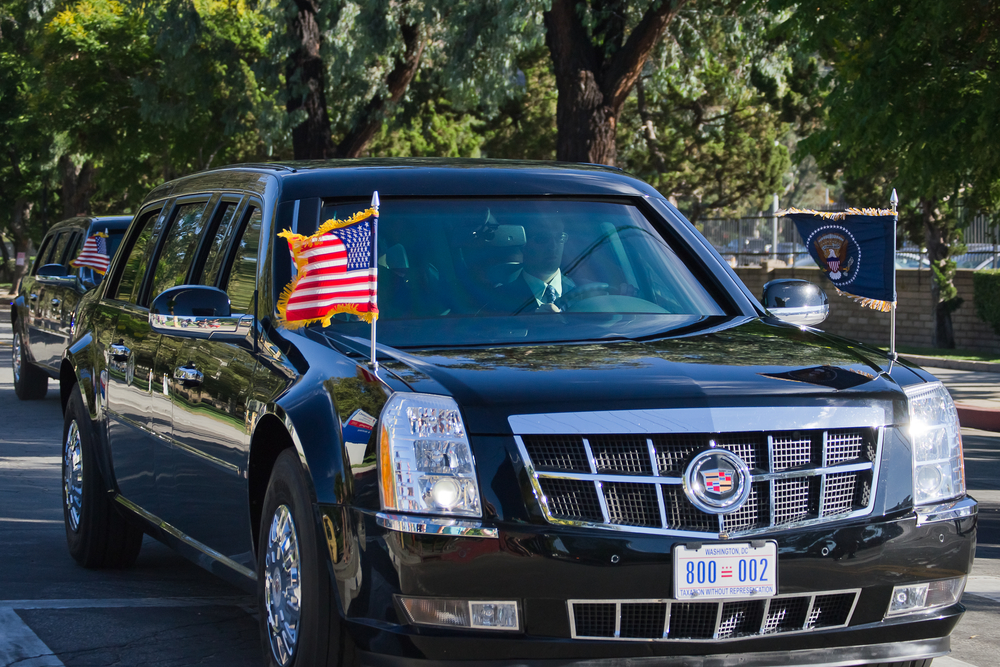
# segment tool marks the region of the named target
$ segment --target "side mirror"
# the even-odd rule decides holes
[[[763,288],[763,304],[773,316],[783,321],[800,326],[812,326],[823,322],[829,314],[829,305],[827,296],[821,288],[804,280],[792,279],[779,279],[768,282]]]
[[[229,299],[225,292],[214,287],[190,285],[185,285],[165,290],[154,299],[149,311],[149,322],[152,329],[158,333],[185,337],[236,340],[244,340],[252,328],[253,315],[231,314]]]
[[[53,278],[66,277],[68,274],[67,268],[63,265],[54,263],[41,266],[36,273],[37,277]]]

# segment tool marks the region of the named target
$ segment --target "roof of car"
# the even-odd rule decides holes
[[[124,230],[132,220],[132,215],[123,215],[119,216],[78,216],[60,221],[54,224],[50,227],[49,232],[55,231],[67,228],[72,228],[90,231],[95,229],[103,225],[110,230]]]
[[[236,186],[236,173],[268,174],[280,180],[283,200],[322,196],[355,197],[369,195],[377,189],[381,196],[550,195],[661,196],[652,187],[617,168],[593,164],[479,159],[436,158],[372,158],[314,161],[301,161],[234,165],[186,177],[159,187],[149,197],[155,198],[206,187],[224,187],[227,183]]]

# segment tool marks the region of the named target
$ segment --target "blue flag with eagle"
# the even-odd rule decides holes
[[[888,313],[896,299],[895,284],[894,246],[896,214],[890,210],[876,209],[853,209],[832,213],[793,209],[777,213],[793,220],[811,256],[841,294],[852,297],[863,305]]]

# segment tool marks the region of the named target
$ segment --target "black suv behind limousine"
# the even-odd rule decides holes
[[[936,378],[872,348],[780,320],[781,309],[765,310],[706,240],[655,189],[618,171],[594,166],[482,161],[377,160],[235,166],[183,178],[154,189],[134,219],[106,280],[82,301],[59,377],[65,411],[64,502],[69,551],[84,566],[128,566],[136,557],[145,530],[220,575],[258,593],[263,650],[267,664],[637,664],[718,665],[923,664],[947,652],[974,552],[977,504],[965,492],[960,430],[952,400]],[[369,257],[377,259],[377,318],[375,330],[348,309],[302,327],[289,326],[289,289],[317,269],[367,271]],[[293,238],[335,243],[327,231],[369,208],[376,190],[380,199],[376,245],[329,258],[290,254]],[[319,286],[308,294],[321,306],[353,297]]]
[[[13,327],[13,349],[12,362],[16,394],[21,400],[39,399],[45,397],[49,377],[58,378],[61,360],[70,335],[75,311],[83,294],[99,285],[104,275],[89,266],[74,266],[70,263],[77,258],[87,239],[96,234],[106,235],[105,250],[108,257],[113,256],[131,220],[130,216],[73,217],[53,225],[44,237],[30,271],[22,280],[10,314]]]

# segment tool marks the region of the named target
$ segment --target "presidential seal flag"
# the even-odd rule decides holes
[[[79,254],[69,264],[75,268],[89,267],[99,274],[103,275],[107,272],[110,262],[107,243],[108,233],[97,233],[87,238]]]
[[[888,313],[896,299],[895,289],[894,246],[896,215],[893,211],[878,209],[853,209],[833,213],[790,209],[777,214],[792,219],[811,256],[840,293],[854,298],[863,305]]]
[[[376,207],[359,212],[347,220],[329,220],[321,225],[317,232],[305,237],[287,230],[278,235],[287,240],[298,273],[281,295],[278,306],[282,322],[287,328],[298,328],[314,322],[321,322],[327,326],[335,313],[351,313],[371,324],[377,317],[377,269],[373,261],[372,236],[378,216]]]

